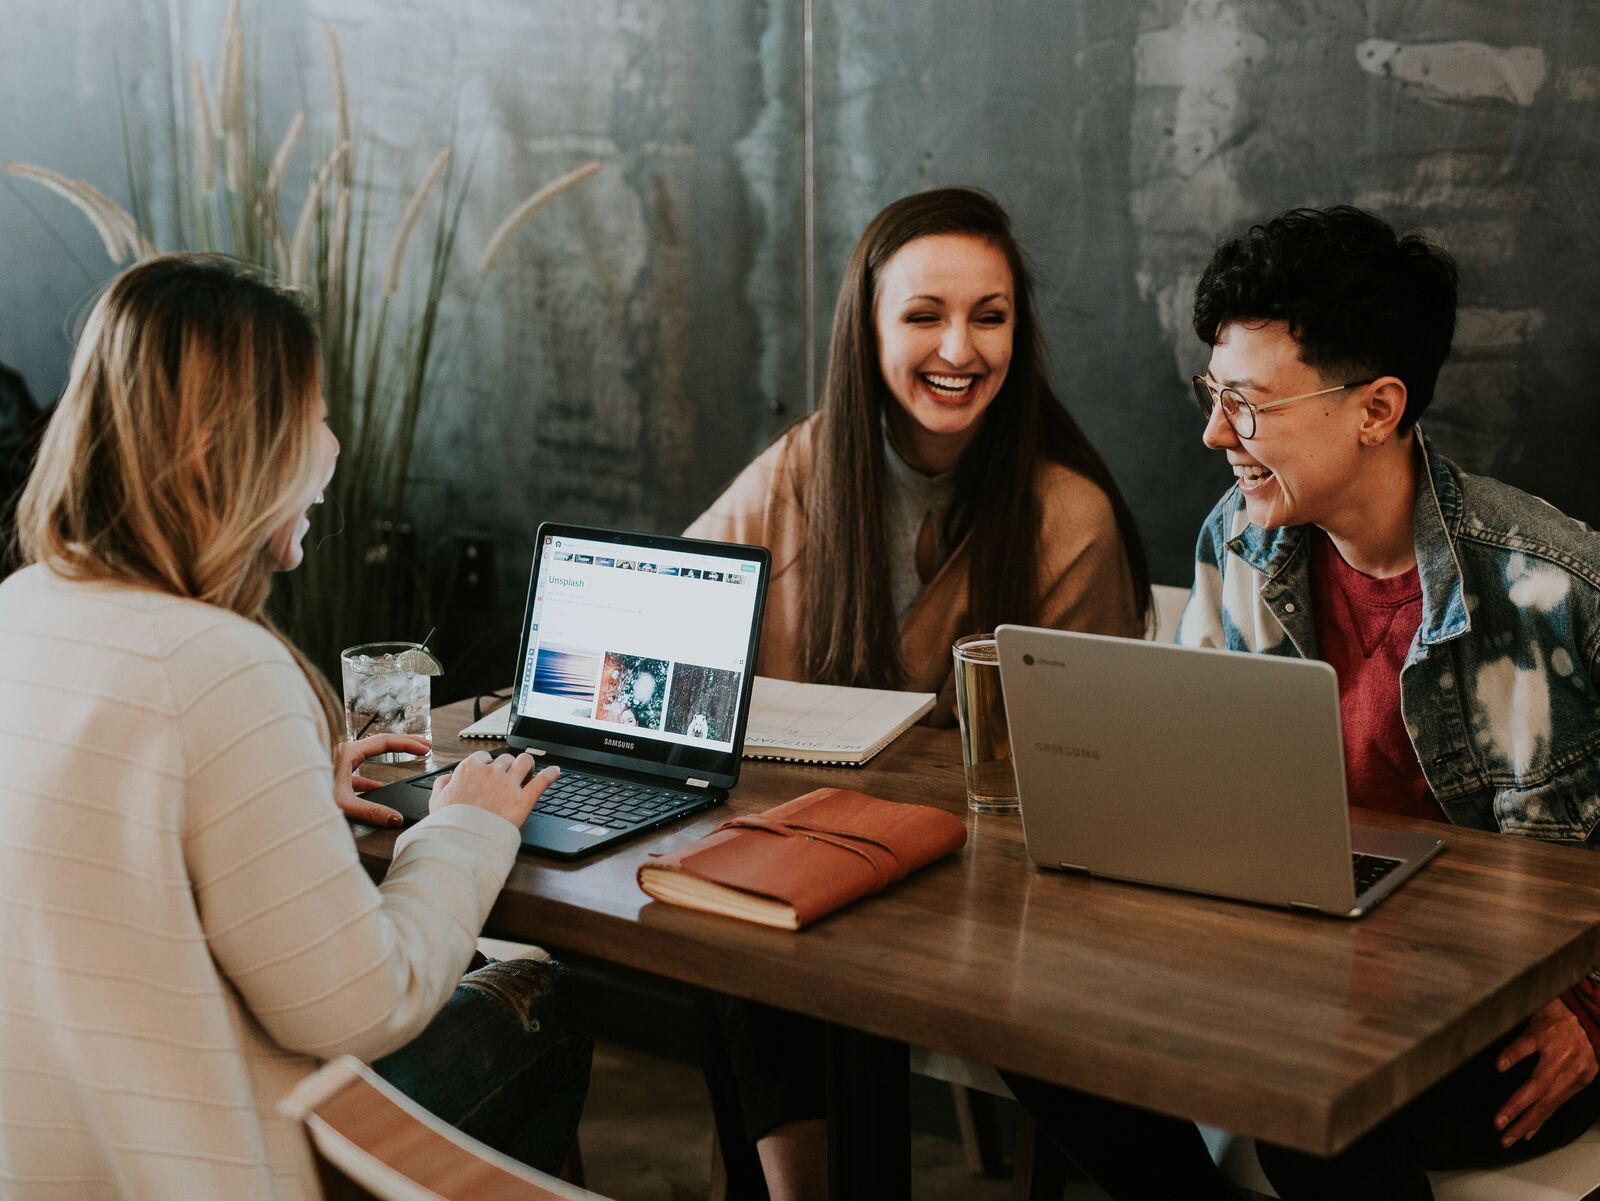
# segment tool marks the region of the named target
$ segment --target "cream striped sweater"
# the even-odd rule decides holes
[[[316,700],[285,649],[261,628],[216,607],[119,585],[66,581],[35,565],[0,583],[0,1062],[0,1198],[283,1199],[317,1195],[301,1136],[275,1115],[275,1102],[320,1059],[347,1052],[369,1060],[406,1044],[442,1006],[471,956],[476,935],[515,858],[519,838],[510,822],[483,810],[452,805],[403,836],[384,885],[370,883],[332,796],[331,774]]]

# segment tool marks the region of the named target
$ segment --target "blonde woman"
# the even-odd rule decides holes
[[[375,888],[360,865],[340,808],[361,812],[352,769],[382,749],[427,750],[424,742],[387,736],[343,744],[328,687],[263,614],[272,574],[299,564],[307,510],[331,477],[338,449],[320,396],[316,330],[295,300],[224,257],[180,255],[145,261],[115,278],[94,306],[17,515],[25,568],[0,585],[0,743],[7,766],[0,788],[0,1181],[8,1198],[311,1198],[318,1192],[302,1138],[275,1115],[276,1101],[320,1059],[347,1052],[365,1058],[444,1118],[543,1169],[557,1167],[578,1120],[588,1076],[589,1041],[571,1030],[552,967],[520,961],[460,977],[475,953],[475,937],[516,856],[519,826],[552,777],[526,757],[473,757],[435,790],[431,817],[400,838],[387,880]]]

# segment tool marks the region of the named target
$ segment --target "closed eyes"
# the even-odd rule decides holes
[[[1004,326],[1010,319],[1009,314],[1002,312],[992,311],[977,315],[972,319],[975,323],[992,327]],[[944,319],[938,314],[928,313],[911,313],[902,318],[908,324],[922,326],[936,324]]]

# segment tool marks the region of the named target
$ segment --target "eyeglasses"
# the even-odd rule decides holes
[[[1254,437],[1256,426],[1256,414],[1301,400],[1322,396],[1375,382],[1378,377],[1348,383],[1263,404],[1250,403],[1235,389],[1219,386],[1207,376],[1197,375],[1192,378],[1195,397],[1201,412],[1208,422],[1214,407],[1220,403],[1226,419],[1239,438],[1248,439]]]

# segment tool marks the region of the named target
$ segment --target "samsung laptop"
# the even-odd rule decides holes
[[[558,857],[577,858],[647,828],[665,824],[722,800],[738,780],[771,556],[764,548],[546,523],[538,531],[506,742],[537,757],[540,767],[557,764],[564,774],[542,796],[521,832],[525,847]],[[368,794],[414,821],[426,816],[434,779],[444,768]]]
[[[1046,867],[1348,917],[1365,914],[1442,848],[1439,838],[1351,823],[1346,793],[1336,674],[1327,663],[1003,625],[996,634],[1027,852]]]

